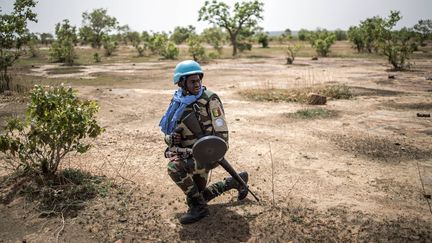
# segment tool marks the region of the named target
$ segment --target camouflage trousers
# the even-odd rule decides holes
[[[208,178],[209,171],[204,168],[200,168],[198,164],[193,157],[185,158],[184,159],[180,158],[175,160],[170,161],[168,164],[168,174],[172,179],[180,188],[186,195],[189,206],[192,201],[198,199],[203,199],[207,202],[225,192],[225,180],[218,182],[206,187]]]

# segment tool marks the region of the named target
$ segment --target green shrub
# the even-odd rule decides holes
[[[161,56],[162,56],[167,59],[176,59],[179,54],[179,49],[174,43],[169,41],[166,46],[164,51],[162,51]]]
[[[197,62],[205,60],[207,58],[206,56],[205,49],[201,44],[202,41],[201,38],[195,35],[191,35],[187,40],[187,43],[189,47],[188,51],[189,53],[193,58]]]
[[[147,43],[144,42],[142,45],[138,42],[134,42],[133,45],[138,53],[139,58],[140,57],[144,56],[145,52],[147,49]]]
[[[103,47],[105,50],[105,55],[107,56],[111,56],[113,53],[118,47],[118,42],[114,40],[110,37],[106,36],[103,39]]]
[[[269,46],[269,38],[268,34],[262,32],[260,33],[259,33],[257,37],[258,43],[260,43],[262,46],[262,48],[268,48]]]
[[[101,62],[101,55],[100,57],[99,53],[95,52],[97,53],[94,53],[93,57],[95,62],[97,63]]]
[[[5,128],[6,134],[0,136],[0,151],[6,154],[7,159],[0,162],[4,166],[16,170],[23,169],[24,172],[32,174],[39,174],[46,178],[51,178],[56,172],[63,158],[70,152],[84,153],[90,148],[90,144],[82,140],[88,137],[93,138],[97,137],[103,130],[97,123],[94,116],[98,110],[98,106],[96,102],[92,101],[83,101],[79,99],[71,88],[59,87],[44,88],[40,86],[36,86],[30,94],[30,102],[28,106],[25,120],[14,119],[10,119]]]
[[[308,38],[311,44],[315,49],[318,55],[325,57],[327,56],[327,55],[330,51],[330,47],[334,44],[336,39],[336,35],[333,33],[326,30],[318,30],[314,32],[310,32]]]

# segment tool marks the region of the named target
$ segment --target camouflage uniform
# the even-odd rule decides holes
[[[206,188],[209,170],[201,167],[192,156],[185,158],[177,157],[168,163],[168,173],[173,180],[187,196],[188,205],[191,205],[193,200],[203,200],[208,201],[221,194],[225,191],[225,181],[221,181],[213,184]],[[199,109],[199,114],[198,118],[205,137],[206,135],[215,135],[221,137],[228,143],[228,130],[224,115],[223,106],[218,96],[209,90],[205,90],[201,96],[197,101],[186,107],[181,119],[177,126],[182,128],[181,137],[181,142],[180,147],[191,148],[198,139],[185,125],[182,121],[189,114],[194,111],[193,105]],[[166,135],[165,140],[168,145],[171,145],[170,136]]]

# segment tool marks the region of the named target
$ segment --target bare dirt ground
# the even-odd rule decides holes
[[[395,79],[389,79],[388,65],[382,60],[323,58],[316,61],[299,57],[292,66],[283,65],[284,60],[276,58],[220,60],[204,65],[204,85],[219,94],[224,104],[230,132],[230,149],[226,157],[236,169],[249,171],[251,188],[262,200],[258,203],[250,196],[244,202],[236,202],[236,193],[230,192],[210,202],[210,216],[193,225],[182,226],[177,219],[187,209],[183,195],[166,173],[167,160],[163,156],[165,145],[157,125],[168,104],[174,88],[170,80],[175,61],[162,61],[158,63],[120,64],[89,67],[84,66],[81,74],[58,74],[54,77],[91,78],[95,72],[119,78],[114,86],[76,86],[81,97],[98,100],[101,108],[97,118],[107,131],[96,140],[93,149],[84,155],[73,155],[66,159],[64,166],[75,167],[112,178],[121,188],[105,197],[92,200],[74,217],[41,218],[34,205],[20,197],[6,205],[0,204],[0,241],[48,242],[57,240],[69,242],[113,242],[120,239],[124,242],[148,241],[247,242],[310,241],[407,241],[432,242],[432,212],[430,207],[432,190],[432,119],[417,117],[415,113],[432,113],[432,81],[426,79],[432,70],[432,59],[418,59],[410,72],[394,72]],[[286,115],[309,106],[293,103],[268,103],[248,101],[237,93],[244,88],[289,88],[337,83],[347,84],[357,96],[349,100],[331,100],[323,107],[336,112],[336,116],[325,119],[294,119]],[[227,173],[216,167],[211,176],[211,183],[224,178]],[[51,77],[47,70],[56,66],[47,66],[33,70],[32,75]],[[13,103],[3,102],[0,107],[1,114],[13,113]],[[131,83],[121,80],[134,79]]]

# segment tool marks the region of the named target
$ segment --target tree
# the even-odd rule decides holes
[[[39,36],[41,44],[42,44],[46,46],[52,43],[54,39],[54,36],[50,33],[41,33]]]
[[[91,28],[88,26],[84,26],[80,28],[79,27],[78,33],[79,41],[81,45],[85,45],[92,44],[93,38],[93,34]]]
[[[427,40],[431,40],[432,38],[432,20],[430,19],[426,19],[428,20],[419,20],[417,24],[415,26],[414,24],[414,29],[418,36],[419,41],[421,46],[425,46],[425,43],[423,43]]]
[[[298,35],[298,39],[302,41],[305,41],[307,37],[307,36],[309,33],[309,31],[305,29],[300,29],[297,34]]]
[[[237,55],[238,43],[239,45],[238,38],[241,31],[251,31],[257,27],[258,21],[263,19],[262,13],[264,4],[258,0],[254,0],[249,2],[235,3],[233,13],[230,12],[230,8],[227,4],[213,0],[212,2],[206,1],[203,7],[199,11],[199,21],[207,21],[210,23],[225,29],[228,32],[233,50],[232,54],[233,56]]]
[[[98,106],[96,102],[92,101],[84,101],[80,100],[72,89],[63,87],[49,88],[43,88],[37,85],[30,94],[30,101],[27,109],[25,121],[17,118],[9,120],[5,128],[5,134],[0,136],[0,152],[6,153],[6,159],[1,161],[0,164],[14,170],[24,169],[22,170],[29,175],[40,175],[48,179],[54,176],[62,160],[68,153],[73,152],[84,153],[90,148],[90,144],[84,141],[87,137],[94,138],[101,134],[103,130],[97,123],[94,116],[98,110]]]
[[[129,33],[131,31],[129,26],[128,25],[124,25],[122,26],[117,26],[117,30],[116,39],[118,42],[122,41],[123,43],[123,44],[127,45],[128,43],[127,33]]]
[[[378,52],[378,45],[381,32],[382,33],[384,25],[384,21],[381,17],[377,16],[374,17],[370,18],[368,18],[360,23],[360,28],[362,29],[365,48],[369,53],[372,53],[373,51]]]
[[[101,48],[102,44],[103,36],[108,34],[111,31],[117,27],[118,23],[116,19],[117,18],[107,15],[107,10],[102,8],[98,9],[94,9],[91,13],[85,12],[82,14],[83,20],[83,26],[84,30],[79,32],[86,35],[84,39],[89,40],[93,47]]]
[[[350,42],[352,42],[357,50],[358,53],[362,52],[364,50],[365,46],[364,39],[364,35],[363,30],[359,27],[355,26],[351,26],[348,31],[348,38]]]
[[[413,30],[405,28],[397,31],[393,29],[396,24],[402,17],[399,11],[391,11],[390,15],[387,19],[383,19],[382,29],[380,31],[378,37],[379,48],[385,56],[387,56],[388,60],[392,65],[395,70],[402,70],[410,66],[409,60],[411,54],[415,51],[417,47],[417,43],[415,38],[415,34]]]
[[[334,32],[334,33],[336,36],[336,40],[339,41],[347,40],[347,32],[343,30],[339,29],[336,29]]]
[[[130,31],[126,33],[126,38],[127,42],[131,43],[133,45],[135,43],[139,43],[141,40],[141,36],[139,32],[135,31]]]
[[[191,25],[190,25],[186,27],[175,27],[174,31],[170,38],[176,45],[180,44],[187,40],[190,36],[195,35],[196,35],[195,27]]]
[[[38,47],[39,39],[37,35],[33,33],[30,33],[28,37],[27,46],[30,53],[30,57],[34,58],[35,57],[39,56],[39,49]]]
[[[76,27],[69,24],[69,20],[65,19],[62,24],[58,23],[55,28],[55,32],[57,39],[53,43],[50,49],[49,54],[53,60],[66,63],[67,64],[73,64],[74,60],[76,57],[74,46],[78,38],[76,34]]]
[[[0,17],[0,91],[6,90],[10,90],[10,83],[11,79],[8,73],[8,70],[22,54],[22,49],[29,40],[29,36],[27,28],[27,21],[37,22],[36,15],[31,9],[36,6],[36,2],[32,0],[15,0],[13,11],[9,14],[1,14]]]
[[[222,52],[223,46],[227,38],[226,34],[222,31],[224,30],[219,27],[213,27],[205,29],[204,29],[201,35],[204,41],[211,45],[218,53],[219,55],[223,53]]]

